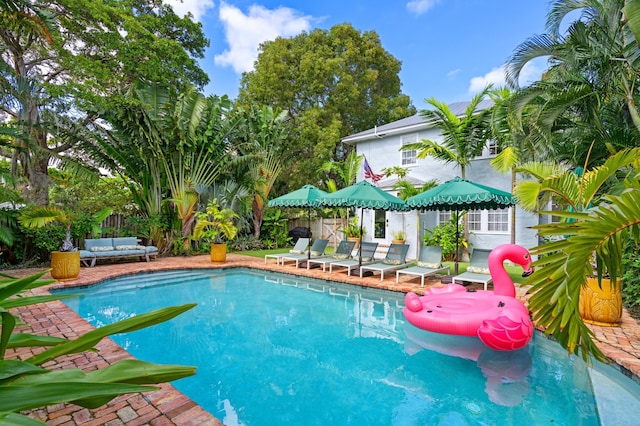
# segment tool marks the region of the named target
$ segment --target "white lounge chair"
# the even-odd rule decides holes
[[[301,262],[306,262],[310,259],[322,257],[324,256],[326,248],[328,244],[328,239],[315,239],[309,251],[299,254],[286,254],[282,256],[280,262],[284,266],[285,262],[290,261],[295,262],[295,267],[298,268]]]
[[[492,283],[492,279],[488,267],[488,257],[491,251],[492,250],[480,249],[474,249],[471,258],[469,266],[464,273],[455,276],[451,279],[453,284],[460,284],[464,282],[477,283],[482,283],[484,286],[484,290],[486,291],[489,283]]]
[[[410,266],[412,263],[406,261],[406,256],[409,248],[408,244],[392,244],[389,247],[388,251],[383,261],[363,266],[360,269],[360,277],[362,278],[365,271],[380,272],[381,280],[384,280],[384,273],[387,272],[393,271]]]
[[[329,272],[332,273],[334,268],[338,268],[342,267],[347,268],[348,277],[350,276],[352,270],[357,269],[362,265],[370,264],[374,262],[374,257],[378,244],[377,242],[362,242],[358,253],[353,258],[349,259],[339,260],[329,263]],[[360,250],[362,257],[362,263],[360,263]]]
[[[333,255],[310,259],[307,263],[307,269],[310,269],[312,264],[318,264],[322,266],[323,272],[326,272],[326,266],[333,262],[339,260],[343,260],[350,259],[352,255],[352,252],[355,246],[355,241],[342,240],[336,249]]]
[[[423,246],[420,251],[420,255],[415,266],[397,270],[396,273],[396,283],[399,283],[400,274],[419,276],[421,279],[421,287],[424,287],[425,278],[431,276],[445,272],[449,275],[450,268],[442,265],[442,247],[436,246]]]
[[[288,253],[270,254],[265,255],[265,259],[264,261],[266,265],[268,258],[272,258],[276,259],[276,264],[281,263],[281,258],[289,254],[300,254],[305,252],[310,242],[310,238],[299,238],[293,248]]]

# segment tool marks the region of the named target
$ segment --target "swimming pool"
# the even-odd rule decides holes
[[[598,411],[616,412],[615,408],[596,404],[591,382],[593,376],[602,384],[609,379],[592,374],[580,359],[570,357],[556,344],[536,335],[528,348],[513,352],[496,352],[485,347],[475,338],[445,336],[418,330],[403,320],[403,294],[248,269],[160,272],[116,278],[83,290],[84,296],[63,301],[96,327],[164,306],[194,302],[199,306],[167,323],[133,333],[113,337],[115,341],[137,358],[160,363],[175,363],[198,366],[197,376],[174,382],[174,386],[228,425],[299,424],[361,425],[466,424],[515,424],[598,425]],[[605,400],[619,398],[619,390],[610,385],[597,387]],[[626,388],[637,384],[624,382]],[[632,413],[633,405],[624,405]]]

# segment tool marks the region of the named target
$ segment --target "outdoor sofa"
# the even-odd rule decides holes
[[[148,263],[151,256],[157,256],[158,252],[158,248],[154,246],[146,246],[140,245],[136,237],[120,237],[118,238],[107,238],[85,239],[85,249],[80,251],[80,260],[86,266],[93,267],[98,259],[108,259],[130,257],[139,257],[141,261],[144,257]]]

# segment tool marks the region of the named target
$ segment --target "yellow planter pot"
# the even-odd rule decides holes
[[[402,239],[392,239],[392,243],[395,244],[405,244],[406,240]]]
[[[355,243],[354,249],[358,249],[360,244],[361,238],[355,237],[347,237],[347,241],[354,241]]]
[[[211,262],[222,263],[226,261],[226,256],[227,248],[226,244],[211,244],[210,249],[210,254]]]
[[[622,303],[621,280],[618,280],[616,287],[613,289],[609,279],[602,279],[602,288],[599,287],[597,278],[588,278],[586,286],[581,288],[579,302],[579,312],[584,321],[591,324],[603,326],[615,326],[619,325],[622,314]]]
[[[68,281],[77,279],[80,272],[80,251],[68,252],[62,252],[56,251],[51,253],[51,276],[58,281]]]

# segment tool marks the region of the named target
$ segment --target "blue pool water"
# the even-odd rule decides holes
[[[403,319],[403,294],[247,269],[228,270],[159,272],[119,278],[82,290],[84,296],[63,301],[96,327],[165,306],[196,302],[199,306],[167,323],[133,333],[114,336],[114,340],[134,356],[148,361],[198,366],[197,375],[173,383],[180,390],[227,425],[540,425],[600,425],[588,367],[576,357],[570,357],[556,344],[538,335],[527,348],[512,352],[499,352],[486,348],[478,339],[434,334],[414,328]]]

